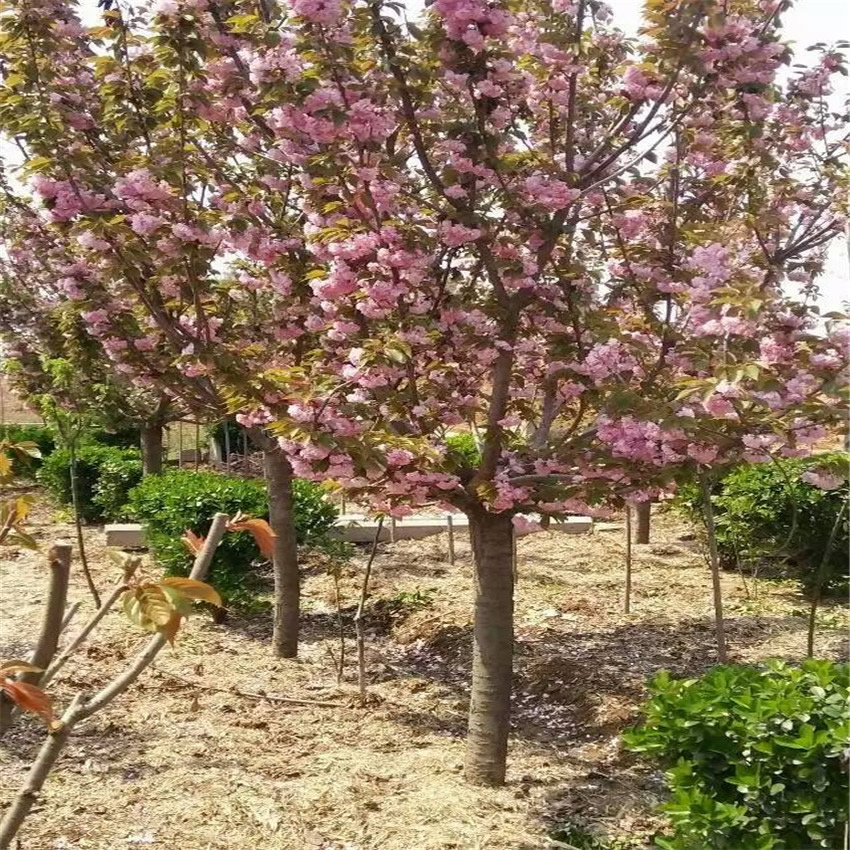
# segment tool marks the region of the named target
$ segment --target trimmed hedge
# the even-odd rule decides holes
[[[841,848],[847,819],[848,780],[846,751],[848,736],[847,704],[850,697],[850,672],[847,665],[812,659],[797,667],[774,661],[765,667],[725,666],[715,668],[700,679],[673,679],[664,671],[651,682],[651,699],[644,709],[644,724],[623,735],[628,749],[645,754],[664,767],[673,800],[664,807],[673,825],[673,834],[656,837],[657,845],[668,850],[804,850]]]
[[[129,492],[142,480],[142,464],[139,450],[92,444],[86,444],[77,449],[77,474],[80,515],[85,521],[98,522],[124,518]],[[71,454],[69,449],[61,447],[45,458],[36,477],[60,503],[72,505],[70,465]]]
[[[771,564],[783,573],[799,579],[806,590],[810,590],[825,554],[832,527],[850,495],[847,482],[848,455],[840,451],[774,463],[744,464],[735,468],[715,485],[712,500],[717,528],[718,546],[723,566],[729,568],[739,563],[743,566]],[[846,517],[827,559],[827,589],[836,592],[846,588],[848,580],[848,524]],[[686,484],[677,495],[676,504],[684,513],[698,520],[702,519],[702,501],[698,486]],[[845,480],[843,485],[826,491],[803,480],[805,474],[822,468]]]
[[[134,518],[145,525],[147,542],[157,562],[171,574],[186,574],[191,566],[192,557],[181,538],[187,529],[205,537],[216,511],[233,515],[239,512],[255,518],[268,518],[268,504],[266,487],[264,481],[212,472],[178,469],[146,477],[130,494],[129,511]],[[218,549],[212,564],[210,582],[230,601],[251,591],[251,569],[262,557],[252,536],[246,532],[227,533]],[[336,519],[337,510],[324,499],[319,488],[308,482],[298,480],[293,483],[296,536],[299,544],[308,545],[319,541]]]

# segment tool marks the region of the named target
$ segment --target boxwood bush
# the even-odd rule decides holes
[[[87,521],[96,522],[123,518],[126,512],[125,508],[130,490],[138,484],[142,477],[142,464],[139,450],[94,444],[86,444],[77,449],[77,473],[80,516]],[[38,473],[37,478],[59,502],[68,505],[72,504],[70,465],[70,449],[60,447],[45,458]]]
[[[657,845],[668,850],[805,850],[842,847],[847,820],[848,665],[812,659],[799,668],[775,661],[763,667],[725,666],[715,668],[700,679],[674,679],[663,671],[653,681],[643,724],[623,736],[629,749],[645,754],[664,767],[673,799],[665,808],[674,828],[672,834],[656,837]]]
[[[712,500],[717,527],[718,545],[723,565],[730,568],[738,564],[745,568],[769,565],[781,574],[798,578],[809,591],[823,559],[832,528],[849,495],[847,481],[848,455],[840,451],[774,463],[744,464],[735,468],[715,484]],[[848,522],[844,521],[827,558],[827,589],[837,593],[846,589],[848,580]],[[698,487],[686,484],[677,496],[676,504],[685,513],[697,519],[702,518],[702,505]],[[844,485],[831,490],[824,490],[804,480],[804,475],[814,469],[825,469],[844,479]]]
[[[129,509],[131,515],[145,525],[147,542],[157,562],[171,574],[187,574],[193,559],[181,538],[187,529],[202,536],[206,535],[215,512],[224,512],[232,516],[238,512],[256,518],[268,518],[267,492],[264,481],[219,473],[178,469],[145,478],[130,494]],[[211,568],[210,581],[230,602],[239,601],[252,591],[252,566],[262,559],[252,536],[246,532],[226,534],[218,549]],[[320,541],[337,517],[336,509],[324,499],[319,487],[298,479],[293,485],[296,534],[300,546]]]

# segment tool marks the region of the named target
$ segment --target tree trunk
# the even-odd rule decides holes
[[[162,424],[147,424],[141,428],[141,446],[143,466],[143,471],[145,475],[161,473],[163,465],[163,436],[164,430]]]
[[[632,579],[632,524],[631,520],[632,514],[632,507],[628,502],[625,506],[625,543],[626,557],[624,607],[624,613],[630,614]]]
[[[292,491],[292,472],[290,464],[283,453],[275,447],[264,450],[265,472],[269,498],[269,522],[275,536],[273,562],[275,589],[273,632],[273,645],[275,654],[280,657],[291,658],[297,656],[299,622],[300,584]]]
[[[101,603],[98,591],[91,574],[88,563],[82,525],[82,519],[80,511],[76,448],[76,444],[72,441],[69,445],[70,463],[70,482],[75,529],[81,566],[84,574],[85,579],[95,604],[96,609],[100,607]]]
[[[476,511],[469,519],[475,566],[475,598],[472,679],[465,775],[469,782],[480,785],[499,785],[504,784],[510,716],[513,646],[513,592],[512,549],[513,527],[510,515]]]
[[[635,510],[637,522],[635,541],[638,544],[648,544],[650,541],[650,528],[651,502],[640,502],[635,505]]]
[[[715,614],[715,627],[719,662],[724,665],[727,661],[727,646],[726,642],[719,560],[714,513],[711,498],[711,486],[706,472],[700,472],[700,480],[704,514],[706,524]]]

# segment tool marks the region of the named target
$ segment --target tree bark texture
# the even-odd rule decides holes
[[[504,783],[510,718],[513,650],[513,603],[514,581],[512,566],[513,524],[509,514],[494,514],[479,510],[469,516],[475,568],[474,638],[471,694],[465,772],[467,780],[478,785],[500,785]]]
[[[635,541],[638,544],[648,544],[650,541],[650,528],[651,506],[651,502],[640,502],[635,505],[635,510],[637,522]]]
[[[275,589],[274,598],[273,647],[276,656],[290,658],[297,656],[300,606],[300,580],[294,519],[291,466],[283,453],[275,447],[264,449],[264,461],[269,500],[269,523],[275,535],[273,563]]]
[[[141,446],[143,469],[145,475],[161,473],[163,466],[163,439],[164,429],[162,424],[145,424],[141,430]]]

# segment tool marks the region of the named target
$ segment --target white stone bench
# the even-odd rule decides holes
[[[388,542],[394,536],[395,540],[418,539],[446,532],[447,528],[446,516],[409,516],[395,521],[394,531],[390,520],[384,521],[379,540]],[[331,533],[337,539],[355,543],[373,542],[378,526],[378,522],[359,515],[345,514],[340,517]],[[548,530],[574,534],[587,533],[592,530],[593,520],[587,517],[573,516],[561,521],[552,520]],[[468,518],[462,515],[453,515],[453,526],[456,531],[468,532]],[[518,537],[531,532],[520,529],[517,534]],[[540,518],[531,515],[530,520],[535,521]]]
[[[409,516],[403,519],[396,520],[394,530],[390,520],[385,520],[381,530],[380,541],[419,539],[446,532],[448,526],[446,516]],[[345,514],[340,516],[331,532],[336,539],[354,543],[373,542],[379,522],[360,515]],[[109,524],[104,527],[107,547],[130,549],[146,548],[143,525],[126,523],[122,524]],[[594,527],[592,519],[580,516],[572,516],[560,521],[552,520],[548,531],[574,534],[590,533]],[[454,531],[468,532],[468,518],[462,515],[452,515]],[[530,532],[520,528],[516,536],[522,536]],[[527,518],[536,522],[540,517],[532,515]]]
[[[146,544],[144,534],[144,527],[140,524],[127,523],[123,524],[108,524],[104,526],[107,547],[121,548],[126,549],[137,549],[146,548]]]

